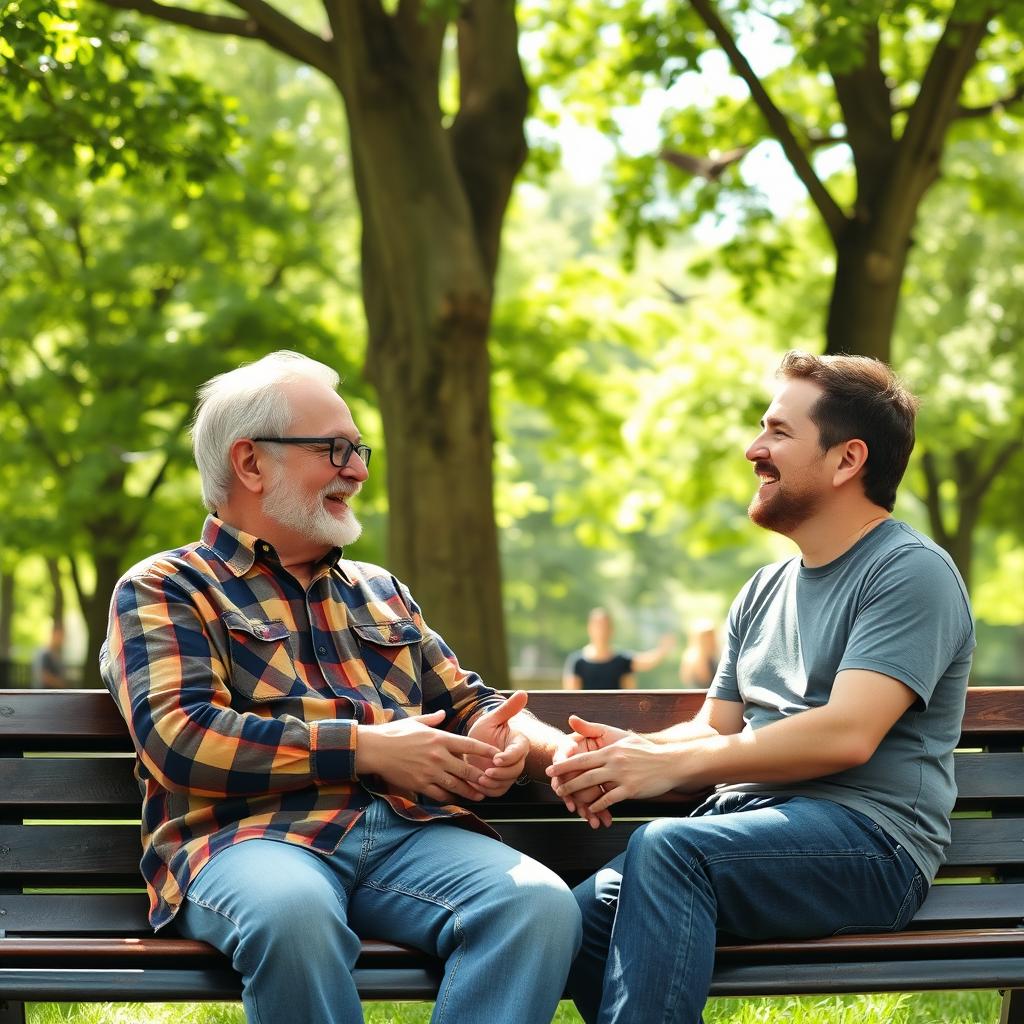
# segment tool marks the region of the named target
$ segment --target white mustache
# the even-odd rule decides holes
[[[339,496],[350,497],[358,493],[362,488],[362,483],[355,481],[346,483],[342,482],[330,485],[322,491],[321,496],[325,498]]]

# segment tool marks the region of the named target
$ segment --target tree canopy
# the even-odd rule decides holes
[[[170,24],[154,3],[119,3],[159,17],[117,13],[100,1],[20,0],[3,8],[0,133],[0,432],[0,575],[36,552],[29,585],[47,590],[44,557],[62,558],[93,627],[92,665],[112,578],[139,556],[195,538],[201,517],[185,428],[196,385],[211,374],[285,346],[336,364],[360,426],[375,448],[374,473],[359,505],[368,528],[353,555],[388,565],[411,583],[429,618],[474,669],[505,661],[483,593],[499,593],[486,545],[500,536],[505,617],[515,665],[553,668],[582,641],[586,608],[601,602],[619,613],[621,642],[643,648],[697,615],[718,617],[753,567],[789,550],[745,520],[753,478],[742,454],[770,396],[772,371],[785,348],[825,348],[824,321],[836,280],[837,242],[806,188],[781,188],[782,147],[698,8],[599,0],[556,10],[529,4],[297,3],[287,16],[306,36],[273,31],[268,4],[192,4],[184,22]],[[923,194],[912,227],[890,355],[923,400],[917,453],[896,511],[949,546],[971,580],[978,613],[992,623],[1019,624],[1021,367],[1016,248],[1020,219],[1015,12],[994,8],[942,141],[942,174]],[[805,150],[815,176],[847,219],[857,220],[863,182],[836,91],[859,41],[877,32],[894,148],[903,144],[925,73],[961,4],[886,4],[864,5],[722,2],[713,7]],[[574,183],[543,143],[511,192],[525,130],[546,139],[568,110],[605,128],[620,146],[607,183]],[[627,132],[628,112],[664,104],[663,137],[641,152]],[[339,51],[330,74],[295,48],[315,38]],[[522,81],[503,94],[522,61],[537,90],[527,118]],[[374,44],[380,60],[371,67],[352,48]],[[11,599],[0,590],[0,639]],[[488,105],[511,102],[505,121]],[[503,130],[509,151],[490,150]]]
[[[753,282],[769,285],[793,244],[773,216],[771,185],[754,156],[769,145],[781,153],[817,214],[834,253],[834,275],[824,320],[826,349],[889,358],[904,272],[922,201],[939,176],[947,142],[982,124],[990,139],[1018,132],[1024,105],[1024,55],[1019,44],[1024,18],[1022,5],[1002,0],[833,0],[828,3],[694,0],[686,6],[637,0],[600,0],[591,4],[562,4],[547,29],[552,84],[570,88],[575,107],[621,142],[622,115],[654,87],[666,90],[661,147],[648,153],[621,152],[615,181],[616,207],[631,238],[644,233],[660,239],[677,219],[709,214],[730,218],[739,229],[720,255]],[[708,88],[708,78],[722,79],[726,67],[742,86]]]

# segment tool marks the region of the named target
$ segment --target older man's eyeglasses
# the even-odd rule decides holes
[[[353,453],[359,456],[365,466],[369,466],[371,455],[371,448],[365,444],[355,443],[344,437],[258,437],[250,439],[255,442],[299,445],[320,453],[329,455],[332,465],[340,469],[347,466]]]

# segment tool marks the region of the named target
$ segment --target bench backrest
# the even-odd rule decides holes
[[[138,866],[140,795],[132,773],[134,758],[125,724],[106,691],[46,691],[0,690],[0,931],[12,935],[148,935]],[[1016,926],[1024,921],[1024,686],[970,689],[960,749],[955,756],[959,794],[953,827],[953,842],[945,867],[913,926],[920,928]],[[665,800],[619,805],[614,827],[595,831],[568,815],[547,786],[534,784],[514,787],[504,799],[489,802],[483,812],[508,842],[549,865],[574,884],[622,850],[630,833],[649,817],[684,812],[686,804]],[[569,712],[648,733],[693,716],[703,699],[703,691],[657,691],[609,692],[534,691],[529,705],[537,716],[563,728]]]

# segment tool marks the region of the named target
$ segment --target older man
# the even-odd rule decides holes
[[[789,354],[780,368],[781,384],[746,455],[760,484],[748,511],[754,523],[793,539],[801,555],[759,570],[730,609],[726,651],[696,720],[647,737],[574,718],[580,752],[549,769],[557,792],[571,802],[579,787],[602,785],[606,794],[581,810],[590,819],[623,799],[720,787],[691,817],[654,821],[632,834],[627,851],[576,891],[584,914],[584,944],[569,986],[587,1024],[693,1024],[700,1019],[712,975],[716,931],[745,940],[896,930],[911,920],[943,857],[955,793],[951,758],[959,733],[974,642],[973,622],[964,585],[946,552],[890,514],[914,441],[916,402],[884,364],[867,358]]]
[[[369,455],[331,369],[293,353],[280,351],[204,384],[192,433],[208,516],[200,541],[147,559],[130,570],[116,586],[102,663],[103,677],[128,723],[137,753],[137,776],[144,789],[142,870],[150,895],[153,927],[175,922],[181,934],[208,941],[228,955],[242,976],[246,1017],[254,1021],[355,1022],[363,1019],[352,971],[363,934],[394,940],[434,953],[446,963],[433,1021],[549,1024],[579,940],[579,912],[571,894],[549,870],[497,842],[488,828],[460,804],[502,794],[526,770],[542,774],[563,737],[523,712],[525,693],[504,700],[458,663],[441,638],[428,627],[408,590],[385,569],[341,557],[361,531],[350,505],[368,474]]]

